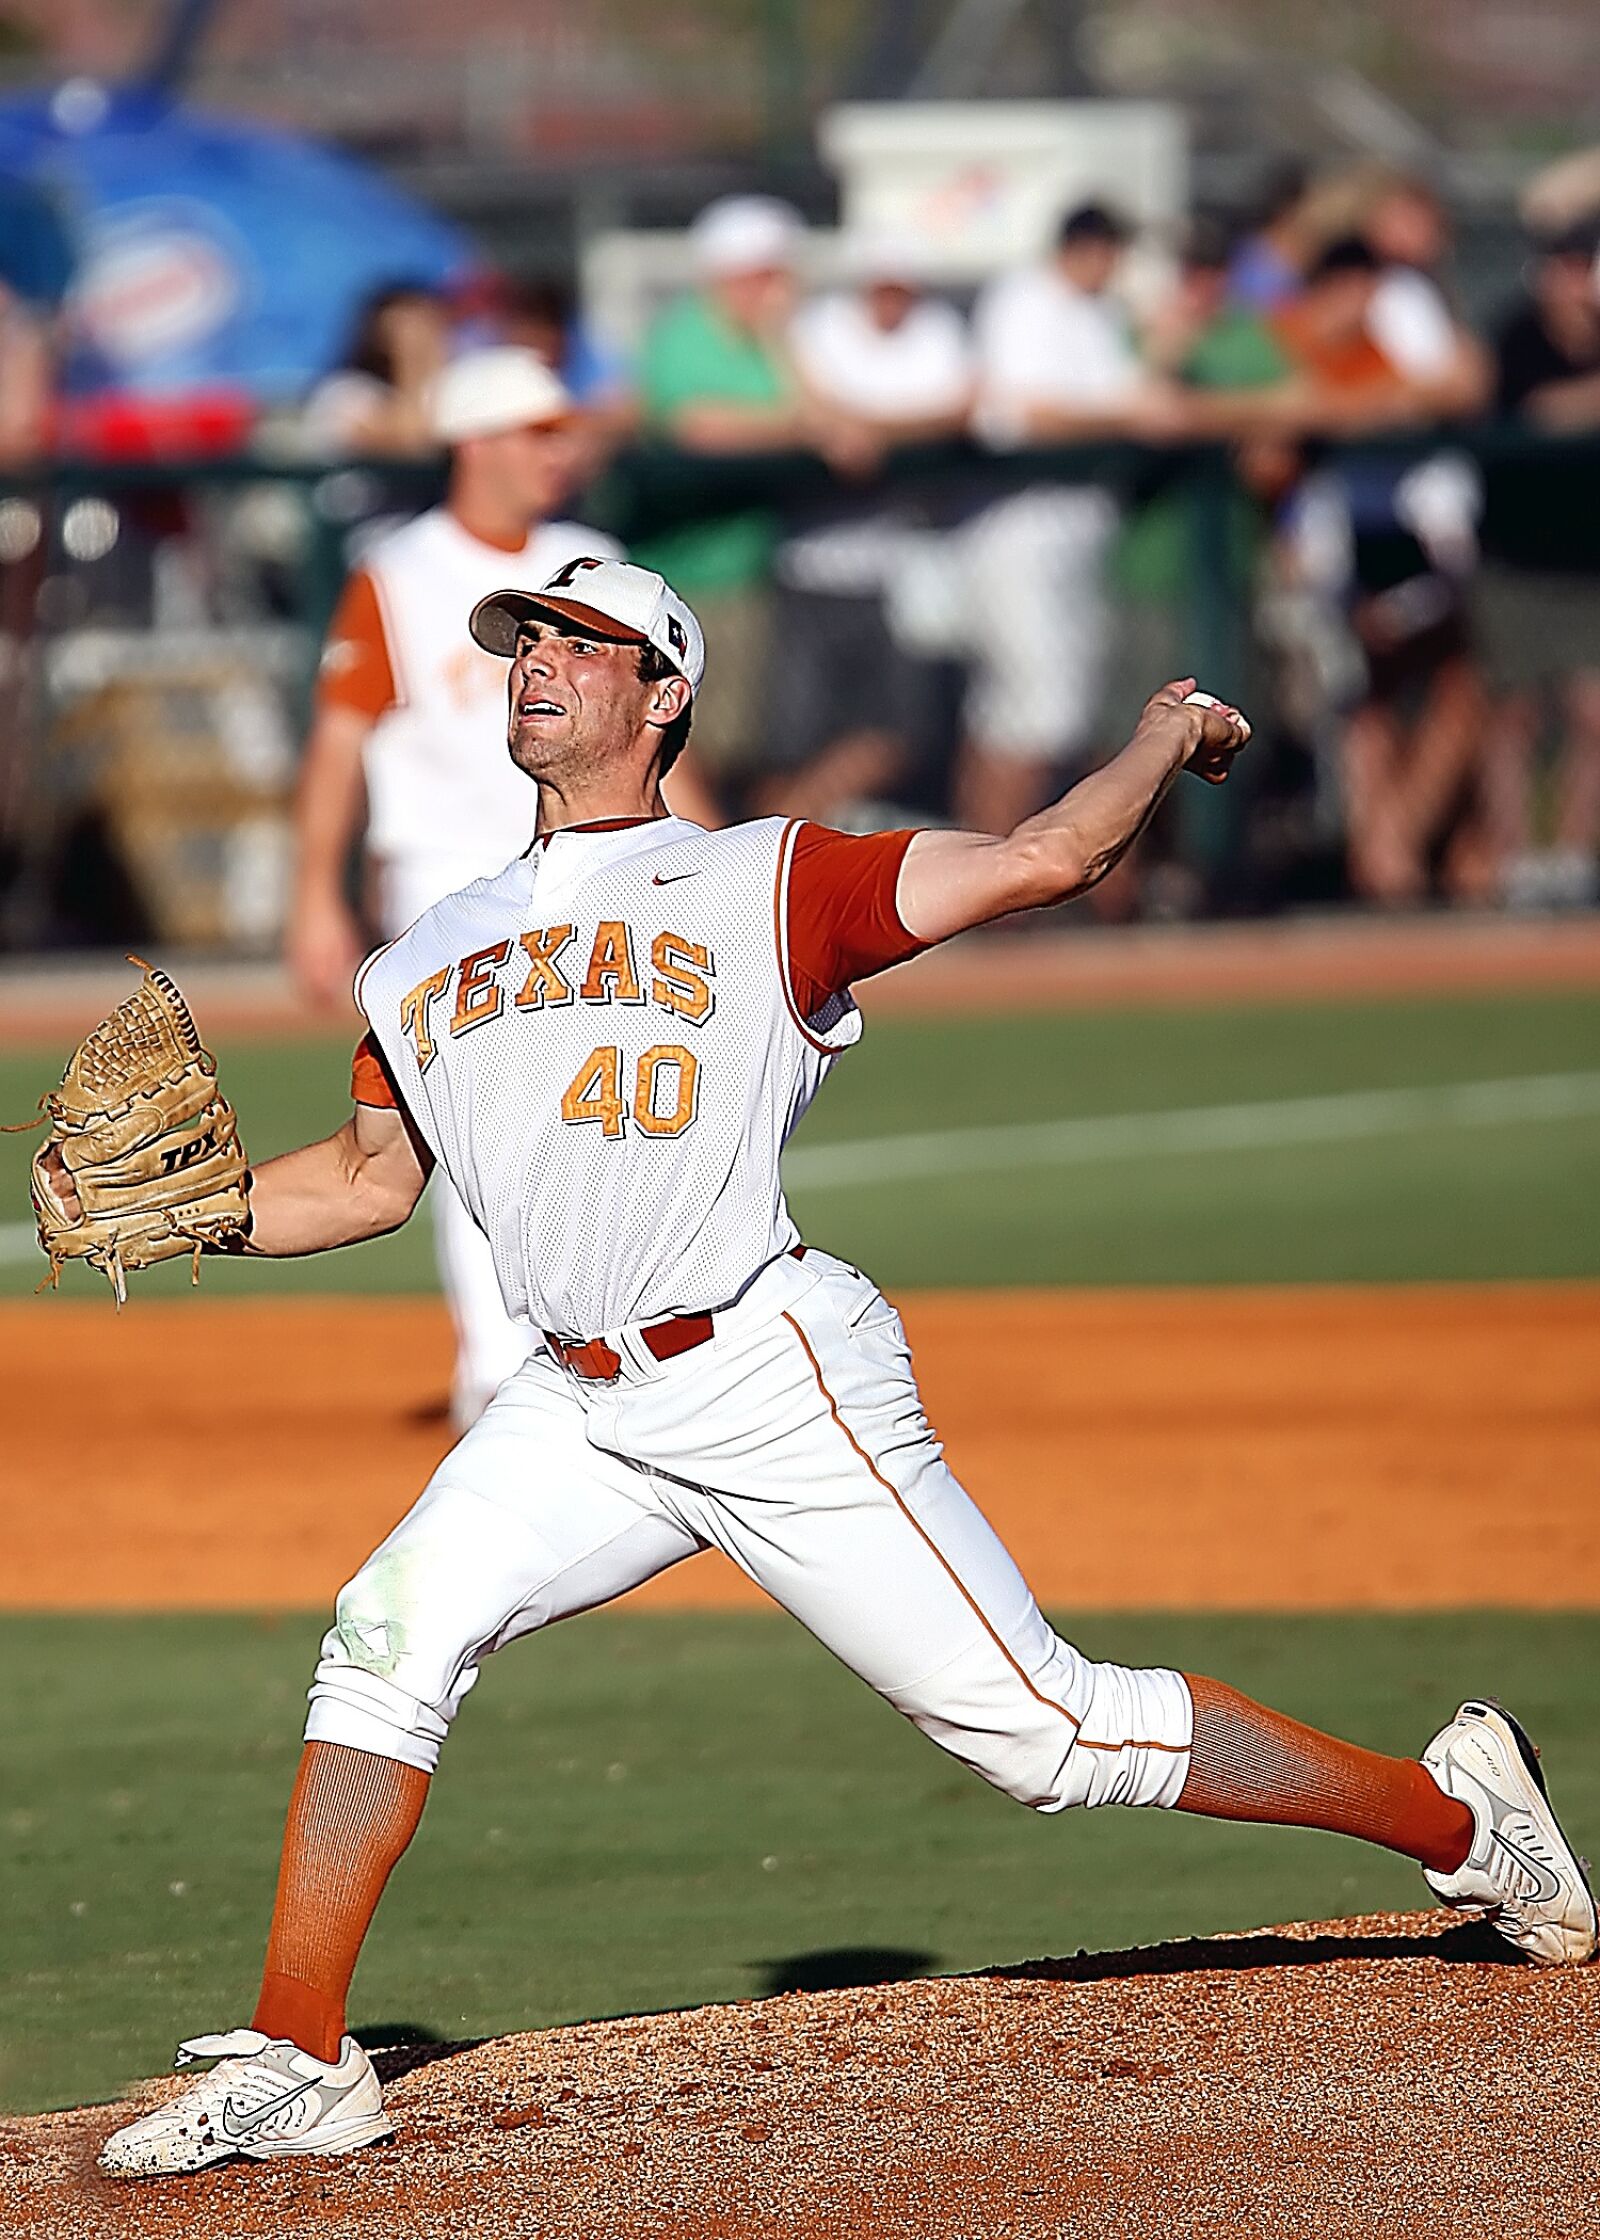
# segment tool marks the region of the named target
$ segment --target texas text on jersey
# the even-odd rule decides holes
[[[355,1064],[355,1095],[364,1102],[402,1101],[490,1241],[508,1311],[539,1329],[585,1340],[639,1321],[730,1303],[763,1266],[798,1242],[780,1187],[780,1150],[835,1059],[862,1031],[849,983],[918,949],[894,912],[894,888],[909,833],[859,839],[773,818],[712,834],[673,818],[556,830],[502,872],[438,903],[363,969],[356,990],[370,1027]]]

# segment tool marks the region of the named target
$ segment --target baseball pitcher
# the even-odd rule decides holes
[[[122,2175],[181,2173],[227,2157],[347,2153],[389,2129],[375,2072],[344,2024],[348,1983],[387,1876],[415,1832],[441,1748],[487,1654],[717,1547],[938,1745],[1007,1795],[1043,1813],[1120,1803],[1336,1830],[1410,1855],[1444,1903],[1478,1909],[1534,1961],[1582,1962],[1595,1950],[1596,1909],[1521,1728],[1490,1701],[1467,1702],[1416,1760],[1384,1757],[1307,1729],[1207,1677],[1091,1661],[1051,1629],[1003,1546],[951,1473],[924,1416],[899,1316],[866,1275],[801,1240],[785,1206],[778,1164],[785,1139],[861,1026],[852,984],[968,927],[1080,894],[1119,860],[1182,770],[1221,783],[1249,734],[1243,718],[1178,681],[1156,692],[1123,752],[1007,837],[909,831],[862,839],[772,819],[713,833],[666,813],[659,780],[685,740],[705,659],[697,618],[660,577],[624,562],[584,556],[536,591],[498,590],[476,605],[471,633],[509,675],[509,755],[538,805],[533,839],[505,868],[439,900],[362,967],[353,1113],[331,1137],[256,1167],[225,1239],[190,1211],[170,1214],[185,1238],[277,1258],[357,1242],[402,1224],[438,1163],[488,1242],[506,1306],[535,1346],[387,1540],[343,1590],[316,1669],[259,2000],[251,2026],[189,2040],[178,2059],[215,2064],[193,2087],[110,2138],[101,2165]],[[52,1139],[37,1167],[56,1251],[87,1213],[73,1184],[75,1138]]]

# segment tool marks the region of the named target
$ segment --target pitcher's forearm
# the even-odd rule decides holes
[[[262,1163],[252,1171],[249,1253],[273,1258],[309,1255],[368,1240],[400,1227],[413,1209],[416,1195],[396,1190],[391,1181],[355,1152],[346,1130],[335,1136]]]
[[[896,906],[903,926],[921,941],[932,943],[1015,912],[1058,904],[1083,893],[1109,872],[1143,831],[1179,772],[1188,767],[1208,783],[1224,783],[1233,759],[1250,737],[1249,726],[1236,710],[1193,690],[1194,679],[1174,680],[1151,697],[1132,740],[1113,760],[1072,787],[1064,797],[1005,836],[935,830],[916,834],[904,854],[897,883]]]
[[[1061,799],[1017,828],[1009,845],[1036,860],[1037,905],[1065,901],[1087,890],[1107,874],[1144,830],[1181,770],[1193,743],[1192,730],[1174,725],[1135,737],[1114,759],[1075,784]]]

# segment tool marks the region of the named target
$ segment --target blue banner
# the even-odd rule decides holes
[[[361,304],[376,289],[406,280],[439,287],[468,278],[477,264],[470,240],[353,159],[263,124],[193,110],[156,95],[76,81],[46,96],[0,103],[0,188],[50,214],[72,268],[62,304],[68,348],[64,385],[76,395],[110,389],[149,397],[215,387],[238,388],[260,403],[294,398],[340,359]],[[30,293],[27,274],[10,274],[0,249],[0,275]]]

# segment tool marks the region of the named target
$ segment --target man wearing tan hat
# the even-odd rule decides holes
[[[532,351],[498,346],[462,355],[444,370],[431,400],[435,432],[452,456],[445,502],[377,542],[346,583],[326,641],[295,813],[296,868],[286,945],[300,990],[320,1006],[342,1002],[370,941],[345,897],[345,871],[364,811],[369,902],[382,935],[391,939],[442,895],[503,867],[532,836],[530,789],[503,752],[503,666],[470,640],[464,619],[485,595],[509,582],[537,587],[573,558],[617,555],[615,541],[553,513],[571,487],[575,465],[570,398]],[[464,1429],[525,1356],[529,1337],[507,1319],[484,1239],[448,1184],[434,1191],[438,1264],[459,1337],[451,1413]]]

